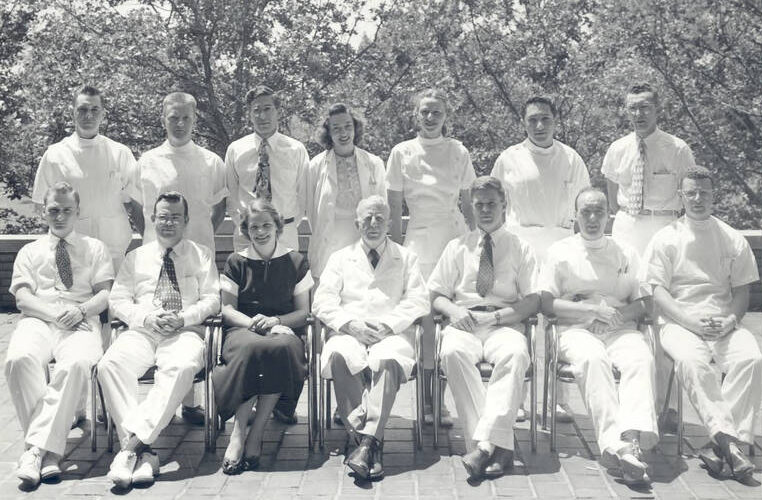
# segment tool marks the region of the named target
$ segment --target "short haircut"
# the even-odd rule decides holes
[[[333,141],[330,134],[329,121],[330,117],[341,114],[346,113],[351,117],[354,125],[354,135],[353,144],[358,145],[364,132],[364,124],[346,104],[342,103],[337,103],[330,106],[328,110],[328,115],[322,124],[319,137],[319,142],[327,149],[331,149],[333,146]]]
[[[578,209],[578,199],[585,193],[593,192],[595,193],[599,193],[603,196],[605,200],[607,200],[607,196],[605,192],[598,187],[590,186],[586,186],[579,191],[576,196],[574,202],[574,207],[575,213]],[[606,203],[606,209],[608,212],[608,203]]]
[[[83,95],[93,97],[97,96],[100,98],[101,106],[105,106],[103,97],[100,91],[96,87],[88,85],[84,85],[75,92],[73,96],[72,103],[73,106],[76,106],[76,100],[79,95]]]
[[[159,194],[156,200],[153,207],[153,213],[156,214],[156,208],[159,202],[166,201],[172,203],[182,202],[184,209],[184,215],[188,218],[188,204],[186,199],[180,192],[174,191],[169,191]]]
[[[284,225],[284,220],[272,203],[264,198],[257,198],[248,204],[241,219],[240,226],[240,230],[242,234],[247,240],[251,241],[249,234],[249,218],[258,213],[266,213],[270,215],[276,226],[276,234],[279,235],[282,233]]]
[[[425,98],[431,98],[442,102],[446,115],[450,114],[449,100],[446,93],[442,90],[437,88],[428,88],[416,94],[414,98],[414,114],[417,116],[419,112],[421,101]],[[443,124],[442,129],[442,134],[443,136],[447,134],[447,128],[446,124]]]
[[[388,218],[390,214],[390,209],[387,200],[382,196],[374,194],[362,199],[358,204],[356,208],[356,217],[359,221],[368,209],[373,208],[381,208],[386,218]]]
[[[173,92],[166,95],[162,103],[162,110],[163,114],[166,114],[167,108],[173,105],[192,105],[195,112],[197,106],[197,102],[194,96],[188,93],[182,92]]]
[[[80,196],[77,190],[69,183],[65,181],[60,181],[47,188],[45,192],[43,198],[43,207],[46,207],[49,197],[59,194],[63,195],[72,194],[78,207],[79,207],[80,203]]]
[[[654,104],[658,104],[659,100],[659,96],[658,91],[647,82],[640,82],[632,85],[628,88],[627,95],[632,95],[646,93],[652,93],[653,99]]]
[[[271,88],[265,85],[258,85],[253,88],[247,92],[245,99],[246,99],[246,104],[250,105],[256,98],[268,96],[272,97],[274,103],[276,107],[280,107],[280,101],[275,91]]]
[[[534,95],[525,101],[522,110],[522,118],[525,118],[528,107],[533,104],[536,105],[547,105],[549,108],[554,118],[558,116],[556,106],[550,98],[546,96]]]
[[[495,177],[486,175],[478,177],[471,183],[470,189],[472,196],[474,192],[490,190],[490,189],[496,191],[499,195],[502,201],[506,202],[506,192],[500,180]]]
[[[701,166],[692,166],[687,169],[680,178],[678,186],[679,186],[679,190],[682,190],[684,179],[702,180],[706,179],[710,181],[713,189],[714,187],[714,183],[711,171],[705,167]]]

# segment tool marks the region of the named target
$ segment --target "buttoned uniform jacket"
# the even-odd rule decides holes
[[[338,189],[336,158],[334,150],[330,149],[319,154],[310,161],[307,184],[307,215],[311,224],[312,234],[309,243],[308,255],[313,275],[319,277],[330,256],[327,252],[335,219],[335,208]],[[385,171],[383,162],[379,157],[355,146],[354,152],[361,189],[361,200],[375,194],[386,198]]]
[[[329,259],[314,297],[313,312],[331,330],[337,332],[350,321],[376,322],[389,326],[395,335],[404,335],[412,346],[414,333],[411,327],[416,319],[430,312],[429,294],[417,263],[417,255],[387,238],[386,247],[375,270],[371,265],[360,241],[334,253]],[[413,363],[404,363],[403,369],[409,377]]]

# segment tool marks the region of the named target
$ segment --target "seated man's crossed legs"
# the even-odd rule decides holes
[[[762,354],[753,334],[745,328],[738,328],[717,340],[705,340],[677,324],[668,323],[661,329],[661,342],[665,351],[675,362],[677,375],[682,383],[690,401],[708,432],[713,444],[711,452],[702,453],[701,457],[712,472],[719,473],[725,460],[736,479],[745,480],[753,474],[754,466],[738,447],[740,443],[753,444],[755,415],[762,399],[762,392],[758,389],[762,383]],[[711,365],[712,359],[725,376],[722,383]]]
[[[5,365],[5,375],[13,403],[24,433],[25,451],[19,462],[18,477],[29,486],[36,486],[40,479],[51,479],[61,474],[59,463],[65,450],[68,433],[83,394],[87,395],[91,367],[101,358],[100,325],[96,320],[80,324],[76,330],[62,330],[37,318],[24,317],[18,323],[9,343]],[[53,359],[57,360],[50,381],[46,382],[45,367]]]
[[[657,419],[654,404],[655,371],[653,355],[642,333],[636,330],[626,330],[598,335],[583,329],[571,329],[561,333],[559,343],[559,357],[572,365],[576,380],[586,405],[592,417],[601,454],[605,456],[617,456],[625,481],[632,483],[648,481],[647,465],[643,460],[641,449],[651,449],[658,441]],[[621,374],[620,383],[617,389],[612,370],[615,365]]]
[[[203,341],[195,331],[185,331],[167,336],[152,332],[128,330],[120,334],[116,341],[107,351],[98,365],[98,377],[102,387],[107,409],[114,420],[120,441],[121,449],[112,462],[109,477],[117,486],[125,488],[132,483],[151,483],[159,471],[159,458],[149,447],[158,437],[161,431],[169,424],[184,396],[192,385],[195,374],[203,367]],[[138,402],[138,380],[154,363],[157,367],[153,384],[145,398]]]
[[[524,377],[530,362],[526,339],[523,333],[509,327],[483,328],[471,333],[448,326],[443,330],[441,350],[442,369],[447,377],[459,417],[463,424],[467,453],[462,459],[471,479],[500,476],[513,467],[514,434],[513,429],[517,411],[522,401]],[[485,387],[476,364],[482,359],[494,365],[491,379]]]
[[[383,440],[384,430],[400,387],[409,377],[415,364],[414,350],[407,334],[389,336],[368,347],[349,335],[334,333],[324,345],[322,376],[334,380],[338,411],[347,429],[359,445],[347,458],[346,463],[362,479],[374,480],[383,478]]]

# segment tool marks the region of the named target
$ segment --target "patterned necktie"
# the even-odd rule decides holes
[[[163,306],[161,307],[168,311],[180,311],[182,308],[182,300],[173,260],[170,256],[171,248],[167,248],[163,258],[163,262],[154,296],[154,304]]]
[[[628,203],[626,209],[630,215],[638,215],[643,207],[643,198],[644,174],[646,163],[646,146],[643,138],[638,138],[638,157],[632,171],[632,178],[628,193]]]
[[[55,259],[58,272],[60,278],[67,290],[71,288],[73,284],[73,275],[69,253],[65,247],[65,241],[60,238],[56,248]]]
[[[491,237],[488,233],[483,236],[482,248],[476,282],[476,289],[479,295],[482,297],[486,296],[492,289],[494,284],[494,272]]]
[[[368,258],[372,267],[375,269],[376,268],[379,261],[380,257],[378,253],[375,249],[371,249],[368,253]]]
[[[264,198],[270,202],[272,198],[271,185],[271,176],[269,160],[268,144],[267,140],[263,140],[259,149],[259,160],[254,189],[254,196],[257,198]]]

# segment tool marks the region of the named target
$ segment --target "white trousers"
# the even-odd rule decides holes
[[[192,331],[185,331],[166,337],[156,333],[144,331],[126,330],[119,335],[98,364],[98,378],[102,387],[107,409],[115,423],[122,447],[132,433],[145,444],[152,444],[164,428],[168,425],[186,393],[191,389],[194,376],[203,366],[204,344],[198,334]],[[143,402],[138,402],[138,379],[153,365],[157,366],[153,384]]]
[[[334,332],[323,347],[321,355],[321,377],[328,379],[333,379],[330,359],[334,352],[341,354],[345,361],[350,373],[355,376],[367,367],[373,372],[379,371],[382,360],[394,360],[401,366],[406,381],[409,378],[415,365],[414,349],[408,332],[388,336],[370,347],[366,346],[350,335],[340,334]]]
[[[623,330],[603,335],[595,335],[584,329],[576,328],[561,332],[559,342],[559,358],[571,364],[576,380],[594,424],[600,451],[616,452],[627,444],[621,440],[621,432],[628,430],[641,431],[640,444],[645,449],[651,449],[658,441],[658,433],[656,413],[654,405],[654,385],[655,369],[653,355],[642,333],[636,330]],[[621,374],[618,391],[612,371],[614,365]]]
[[[625,209],[621,208],[616,214],[612,228],[612,237],[618,242],[626,244],[633,247],[642,257],[649,242],[655,233],[672,222],[676,217],[673,215],[641,215],[633,216],[627,213]]]
[[[442,332],[441,358],[442,366],[455,402],[457,413],[463,422],[466,447],[470,452],[479,441],[487,441],[502,448],[513,450],[514,446],[513,428],[517,410],[522,402],[524,377],[530,362],[526,339],[523,333],[508,327],[487,327],[471,333],[448,326]],[[485,388],[476,364],[481,361],[486,361],[494,365],[491,378]]]
[[[5,375],[16,412],[25,436],[25,443],[59,455],[64,454],[66,441],[75,412],[81,405],[82,396],[87,397],[91,368],[100,358],[102,354],[100,327],[97,317],[83,324],[75,331],[60,329],[53,325],[36,318],[25,317],[20,319],[10,339],[5,366]],[[53,358],[56,362],[50,382],[46,381],[46,367]]]
[[[753,443],[755,419],[762,397],[762,354],[752,332],[740,327],[717,341],[705,341],[690,331],[674,323],[668,323],[661,329],[661,341],[664,349],[675,361],[677,374],[691,402],[711,437],[720,431],[749,444]],[[721,384],[710,362],[712,358],[725,377]]]

